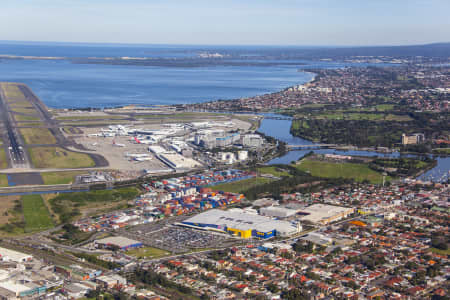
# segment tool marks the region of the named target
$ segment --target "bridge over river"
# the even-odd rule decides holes
[[[334,148],[338,146],[335,144],[311,144],[309,145],[287,145],[287,148],[290,150],[300,150],[315,149]]]

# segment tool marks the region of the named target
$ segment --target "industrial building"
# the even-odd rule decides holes
[[[195,227],[210,230],[216,230],[229,233],[245,239],[252,238],[257,238],[266,239],[275,236],[289,236],[301,231],[301,227],[300,224],[294,224],[290,222],[277,220],[258,215],[248,214],[238,210],[228,211],[213,209],[197,215],[182,222],[183,225]]]
[[[31,261],[33,258],[33,256],[16,251],[5,248],[0,247],[0,260],[3,261],[10,261],[19,263],[24,262]]]
[[[295,215],[296,215],[297,211],[295,210],[279,206],[270,206],[268,207],[261,207],[259,211],[261,215],[271,217],[281,218],[283,219],[291,217]]]
[[[353,213],[354,213],[355,209],[353,208],[343,207],[324,204],[315,204],[301,210],[300,213],[304,215],[301,218],[302,221],[308,221],[315,224],[320,224],[324,225],[336,221],[340,220],[344,218]]]
[[[161,154],[157,155],[158,158],[167,165],[172,168],[176,170],[182,170],[195,168],[201,166],[201,164],[195,160],[190,158],[188,158],[176,153],[163,153],[165,154]]]
[[[142,242],[134,240],[119,236],[115,236],[113,237],[109,237],[95,241],[96,246],[99,248],[118,248],[122,250],[126,250],[132,248],[137,248],[143,246]]]

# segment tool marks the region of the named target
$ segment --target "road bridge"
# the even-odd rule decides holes
[[[334,148],[338,146],[335,144],[312,144],[310,145],[287,145],[286,147],[290,150],[300,150],[315,149]]]

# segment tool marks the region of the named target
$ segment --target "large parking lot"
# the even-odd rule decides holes
[[[131,238],[139,240],[145,244],[150,246],[167,250],[176,253],[188,252],[196,249],[200,249],[220,247],[230,246],[237,243],[238,240],[225,234],[197,230],[189,228],[185,228],[174,225],[169,225],[157,222],[159,223],[137,226],[131,230],[127,230],[126,235]]]

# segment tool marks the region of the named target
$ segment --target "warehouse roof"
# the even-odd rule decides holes
[[[27,260],[32,259],[32,255],[27,254],[12,250],[5,248],[0,247],[0,259],[4,259],[13,261],[18,262],[22,262]]]
[[[260,209],[261,214],[266,215],[272,216],[287,217],[297,214],[295,213],[298,211],[287,208],[279,206],[271,206],[267,207],[264,207]]]
[[[113,237],[108,237],[103,239],[97,240],[96,239],[96,243],[100,244],[113,245],[117,246],[121,248],[125,248],[129,246],[137,244],[141,244],[141,242],[124,237],[120,236],[115,236]]]
[[[274,230],[278,230],[284,232],[295,231],[296,227],[289,222],[276,220],[266,217],[242,212],[238,212],[235,210],[231,211],[227,211],[212,209],[197,215],[184,221],[184,222],[206,224],[212,224],[242,230],[247,230],[252,229],[262,232],[268,232]]]
[[[341,214],[347,214],[351,213],[354,209],[352,208],[336,206],[324,204],[315,204],[301,210],[302,213],[308,213],[300,219],[310,221],[316,223]]]

